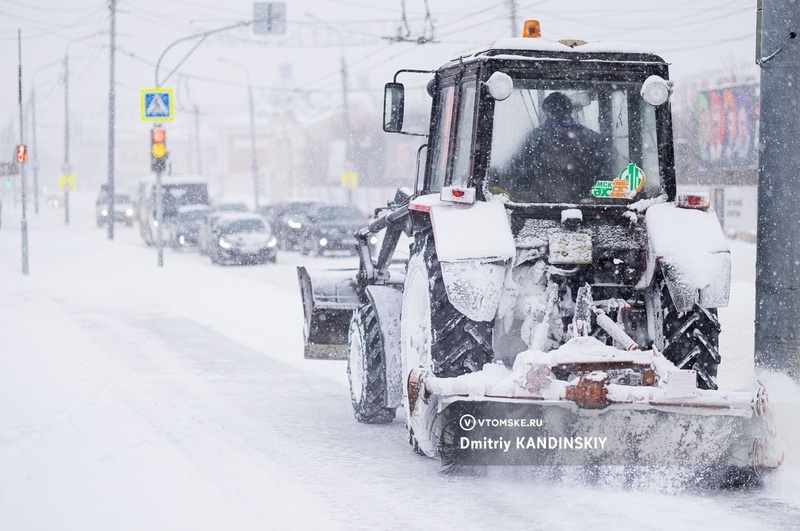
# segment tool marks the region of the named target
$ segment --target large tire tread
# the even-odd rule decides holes
[[[382,424],[391,423],[395,417],[395,409],[386,407],[388,396],[388,388],[386,378],[386,363],[384,347],[377,316],[377,311],[371,303],[367,303],[354,313],[351,325],[360,327],[363,334],[361,354],[363,367],[362,397],[353,397],[352,377],[351,368],[349,360],[347,370],[348,378],[351,382],[351,396],[356,420],[361,423],[372,424]]]
[[[718,348],[721,328],[716,309],[704,308],[698,305],[686,312],[678,312],[674,305],[666,283],[662,274],[658,280],[663,312],[664,356],[680,369],[695,370],[697,374],[697,383],[699,388],[717,390],[716,378],[718,366],[721,360]]]
[[[428,230],[417,235],[411,251],[412,255],[423,253],[424,260],[429,274],[429,280],[431,305],[432,355],[435,375],[439,377],[454,377],[480,370],[493,359],[492,338],[492,322],[473,321],[456,309],[448,299],[436,250],[432,231]]]

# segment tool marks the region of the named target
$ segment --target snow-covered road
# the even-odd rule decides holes
[[[415,455],[408,447],[402,418],[387,426],[363,426],[352,418],[344,362],[309,362],[302,358],[302,317],[295,270],[297,264],[355,265],[354,258],[305,258],[293,253],[280,254],[276,266],[218,267],[194,253],[165,252],[165,267],[157,268],[155,250],[142,244],[137,229],[118,227],[113,243],[95,226],[92,198],[76,194],[70,227],[64,225],[63,211],[45,207],[37,217],[30,212],[30,275],[21,275],[19,211],[5,206],[0,234],[0,530],[413,529],[726,529],[792,529],[800,525],[800,457],[796,440],[800,406],[799,387],[778,375],[767,380],[788,445],[787,464],[760,488],[741,492],[690,491],[657,473],[645,475],[637,487],[620,487],[612,479],[589,485],[579,475],[545,480],[524,476],[515,470],[492,470],[482,478],[440,476],[438,462]],[[753,245],[733,241],[734,277],[732,306],[722,311],[722,384],[735,388],[752,374]]]

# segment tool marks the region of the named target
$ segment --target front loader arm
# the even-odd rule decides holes
[[[410,197],[401,190],[398,190],[396,197],[388,212],[375,219],[366,227],[356,232],[357,248],[360,263],[356,281],[362,291],[367,285],[384,284],[389,278],[388,268],[395,251],[401,235],[410,232],[409,224],[410,220],[408,206]],[[377,260],[373,262],[368,242],[370,237],[385,229],[387,230],[378,254]]]

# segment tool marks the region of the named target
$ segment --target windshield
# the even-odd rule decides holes
[[[328,206],[328,207],[319,207],[317,214],[318,219],[323,220],[330,221],[342,219],[347,220],[357,219],[360,220],[365,217],[356,207],[350,206]]]
[[[616,203],[656,196],[661,194],[655,108],[643,101],[639,93],[641,84],[630,82],[597,82],[551,81],[515,79],[513,92],[508,99],[495,102],[490,164],[486,190],[490,195],[504,195],[514,203]]]
[[[248,232],[262,232],[266,231],[266,227],[262,221],[258,219],[242,219],[226,222],[221,227],[221,232],[229,234],[233,233]]]
[[[131,203],[131,199],[129,195],[127,194],[115,194],[114,197],[115,203],[118,204]]]
[[[218,205],[218,211],[233,211],[246,212],[250,209],[243,203],[223,203]]]

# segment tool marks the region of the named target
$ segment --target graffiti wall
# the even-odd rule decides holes
[[[758,161],[758,135],[760,111],[759,87],[756,83],[702,91],[698,93],[697,100],[699,168],[709,170],[755,168]]]

